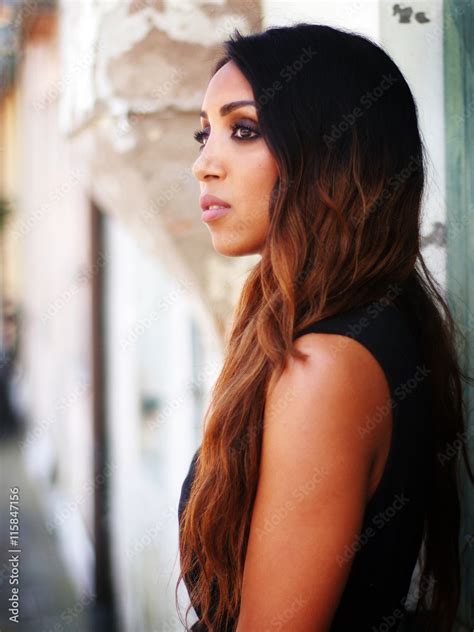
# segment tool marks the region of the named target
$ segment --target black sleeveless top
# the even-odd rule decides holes
[[[355,339],[369,350],[383,369],[390,389],[392,413],[392,436],[388,455],[380,482],[366,506],[363,524],[358,537],[344,559],[353,564],[329,632],[345,632],[352,630],[371,632],[376,629],[395,632],[404,613],[404,605],[421,545],[424,525],[426,490],[430,482],[430,454],[432,442],[430,423],[431,390],[429,384],[429,370],[424,363],[419,336],[419,326],[400,304],[378,301],[374,301],[313,323],[300,332],[297,337],[306,333],[319,332],[344,335]],[[188,500],[199,448],[194,455],[187,475],[182,485],[178,511],[178,523]],[[209,630],[197,621],[191,629],[201,632],[225,632],[221,630]],[[185,577],[185,584],[190,592],[193,577]],[[200,605],[192,603],[197,616],[201,617]],[[232,624],[225,630],[233,630]]]

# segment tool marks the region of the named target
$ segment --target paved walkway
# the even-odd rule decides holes
[[[107,629],[100,625],[96,612],[91,608],[89,603],[75,596],[74,588],[58,553],[54,537],[46,528],[46,522],[35,488],[23,464],[21,454],[17,444],[18,440],[14,437],[1,438],[0,447],[0,632],[96,632]],[[14,572],[14,562],[8,561],[13,554],[8,552],[11,547],[9,542],[10,528],[9,496],[11,487],[18,487],[20,491],[19,512],[19,547],[21,551],[19,558],[19,624],[9,620],[13,585],[9,584]]]

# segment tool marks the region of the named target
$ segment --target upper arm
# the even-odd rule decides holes
[[[295,345],[311,357],[305,362],[291,358],[283,373],[268,392],[265,408],[260,474],[252,516],[244,569],[241,601],[237,632],[262,632],[275,626],[281,631],[302,632],[325,632],[329,629],[352,565],[352,556],[347,556],[361,529],[368,493],[371,468],[375,455],[376,433],[360,433],[360,429],[390,395],[383,370],[369,351],[359,343],[347,337],[334,354],[336,340],[344,337],[334,334],[307,334],[296,340]]]

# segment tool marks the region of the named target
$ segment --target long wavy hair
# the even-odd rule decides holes
[[[270,381],[282,374],[289,356],[305,358],[294,346],[296,335],[312,322],[385,296],[389,287],[400,287],[396,302],[420,324],[421,341],[433,394],[431,415],[434,440],[431,464],[434,483],[429,493],[420,565],[420,585],[427,582],[434,590],[421,593],[416,606],[431,632],[450,632],[460,600],[460,495],[458,478],[459,448],[454,458],[440,459],[466,429],[466,415],[462,381],[473,381],[461,368],[456,347],[463,333],[455,323],[442,289],[426,266],[420,250],[421,205],[425,187],[426,151],[418,128],[416,104],[405,79],[391,57],[367,36],[319,24],[300,23],[288,27],[274,27],[244,36],[237,29],[225,42],[222,57],[217,61],[211,75],[229,61],[234,61],[251,85],[257,105],[260,131],[277,163],[279,174],[271,197],[269,230],[261,257],[246,277],[225,341],[224,362],[211,395],[190,498],[182,516],[179,540],[181,570],[176,587],[176,605],[179,581],[192,575],[195,585],[183,625],[193,604],[199,603],[202,624],[213,632],[221,632],[238,619],[244,563],[259,471],[265,401]],[[474,479],[463,440],[461,450],[472,484]],[[212,597],[217,598],[217,608],[211,608]]]

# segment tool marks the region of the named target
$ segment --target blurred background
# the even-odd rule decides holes
[[[182,482],[201,437],[202,416],[222,361],[223,341],[242,282],[258,256],[227,258],[213,251],[208,229],[200,220],[198,184],[190,172],[198,147],[192,137],[212,65],[225,38],[236,28],[243,32],[303,20],[340,26],[370,35],[391,54],[408,80],[418,105],[421,128],[429,154],[428,187],[424,202],[422,252],[445,292],[467,341],[460,351],[466,370],[474,366],[474,3],[467,0],[435,0],[396,4],[382,0],[340,1],[209,0],[0,0],[0,630],[45,632],[163,632],[183,630],[175,610],[174,591],[179,570],[177,506]],[[457,632],[474,628],[474,502],[466,486],[461,540],[464,584]],[[467,442],[473,455],[474,418],[470,412]],[[182,584],[179,598],[184,610],[189,601]],[[474,401],[473,389],[465,390],[468,404]],[[416,568],[411,585],[416,592]]]

